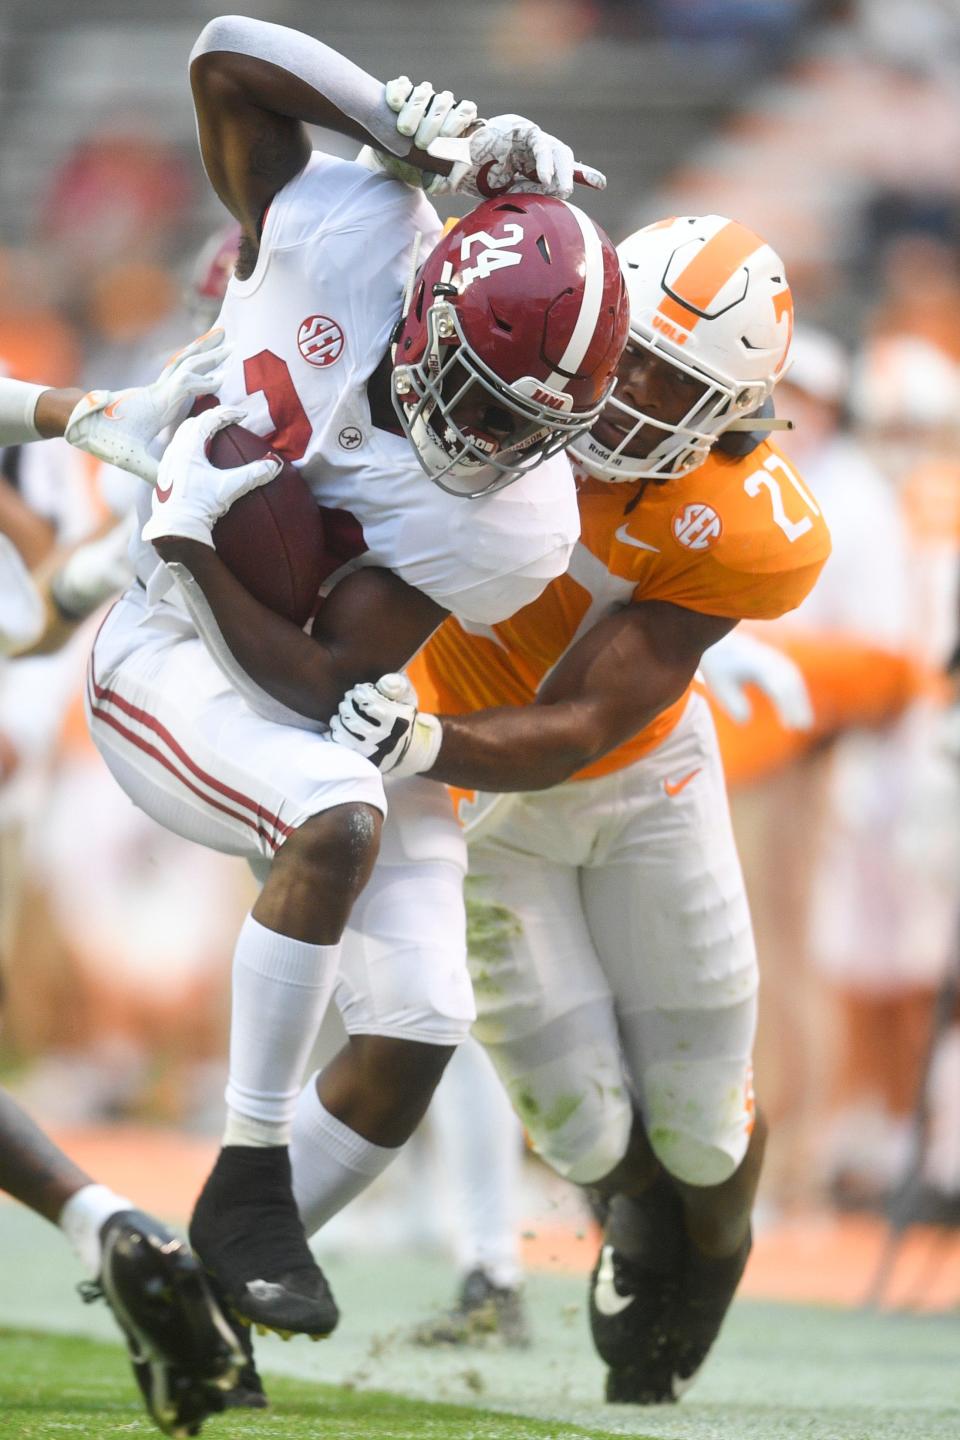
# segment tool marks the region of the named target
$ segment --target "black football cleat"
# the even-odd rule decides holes
[[[737,1290],[752,1248],[752,1235],[749,1229],[739,1249],[732,1256],[721,1259],[710,1259],[702,1255],[692,1245],[688,1245],[684,1268],[681,1299],[676,1320],[676,1383],[684,1389],[693,1382],[717,1336]]]
[[[609,1367],[606,1385],[607,1401],[647,1404],[668,1403],[679,1397],[675,1382],[676,1354],[675,1322],[679,1304],[686,1242],[680,1198],[662,1174],[644,1194],[638,1197],[614,1196],[610,1203],[604,1239],[590,1282],[589,1317],[595,1349]]]
[[[453,1307],[442,1314],[417,1326],[410,1336],[414,1343],[428,1347],[449,1345],[478,1346],[497,1345],[510,1348],[527,1348],[530,1344],[530,1329],[522,1292],[518,1287],[496,1286],[483,1268],[476,1268],[465,1276],[456,1302]]]
[[[286,1147],[224,1146],[196,1204],[189,1231],[191,1243],[232,1310],[243,1322],[280,1333],[284,1338],[303,1333],[322,1339],[338,1324],[339,1312],[324,1276],[310,1251],[292,1192],[289,1155]]]
[[[711,1260],[701,1255],[685,1235],[680,1197],[663,1174],[646,1193],[636,1198],[614,1197],[599,1259],[591,1278],[590,1321],[595,1347],[608,1365],[605,1394],[610,1403],[659,1404],[676,1402],[693,1382],[717,1336],[742,1275],[751,1247],[749,1232],[736,1254],[723,1260]]]
[[[224,1313],[226,1321],[232,1331],[243,1356],[243,1363],[234,1385],[223,1393],[223,1404],[225,1409],[243,1408],[266,1409],[270,1403],[257,1368],[255,1360],[251,1325],[243,1321],[233,1313],[214,1278],[208,1275],[208,1282]]]
[[[208,1285],[200,1264],[184,1241],[146,1213],[125,1210],[109,1218],[101,1230],[102,1260],[99,1284],[80,1288],[86,1299],[104,1296],[126,1338],[134,1373],[151,1417],[163,1433],[177,1437],[198,1435],[204,1418],[223,1409],[223,1394],[235,1384],[245,1358]]]

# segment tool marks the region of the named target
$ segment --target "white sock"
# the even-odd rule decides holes
[[[132,1201],[100,1184],[90,1183],[74,1193],[61,1209],[57,1222],[81,1264],[91,1278],[96,1279],[100,1273],[102,1257],[100,1235],[101,1228],[111,1216],[121,1211],[137,1209]]]
[[[402,1147],[382,1147],[368,1141],[342,1123],[325,1109],[316,1091],[317,1071],[309,1080],[297,1101],[290,1150],[294,1194],[306,1233],[310,1236],[371,1183],[400,1152]]]
[[[430,1110],[446,1166],[452,1201],[451,1210],[458,1220],[455,1239],[457,1265],[463,1275],[481,1267],[496,1286],[514,1288],[522,1282],[518,1232],[518,1206],[523,1133],[505,1090],[487,1054],[476,1040],[469,1038],[454,1053],[439,1084]]]
[[[265,1146],[289,1144],[291,1125],[304,1070],[337,978],[340,945],[322,946],[296,940],[267,929],[249,915],[241,930],[234,954],[229,1077],[225,1095],[229,1113],[222,1143]]]

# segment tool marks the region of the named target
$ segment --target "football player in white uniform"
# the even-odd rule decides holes
[[[190,65],[203,157],[211,182],[243,228],[242,254],[219,320],[232,348],[214,385],[224,406],[183,423],[157,467],[143,452],[162,407],[147,390],[77,397],[59,392],[0,397],[0,441],[5,417],[72,439],[157,480],[135,557],[137,581],[112,611],[93,646],[88,689],[90,728],[110,768],[136,804],[181,835],[257,862],[265,883],[236,948],[225,1144],[195,1209],[190,1238],[237,1312],[287,1332],[329,1333],[338,1311],[308,1248],[291,1191],[288,1139],[305,1061],[334,988],[351,1040],[315,1086],[308,1126],[326,1178],[321,1207],[331,1214],[392,1158],[421,1117],[445,1062],[474,1018],[468,977],[436,943],[433,965],[397,950],[360,974],[339,972],[341,930],[376,858],[385,799],[376,767],[330,742],[324,733],[345,686],[402,664],[450,612],[467,624],[494,624],[529,602],[565,567],[579,528],[573,484],[563,449],[603,408],[627,334],[628,304],[615,250],[590,219],[566,200],[575,174],[571,151],[516,115],[477,124],[464,140],[434,135],[471,119],[451,98],[415,92],[395,110],[383,86],[319,42],[282,27],[226,16],[202,31]],[[320,609],[312,639],[255,603],[211,548],[212,525],[236,497],[277,472],[273,458],[224,472],[209,465],[204,448],[216,428],[240,416],[308,479],[345,563],[362,568],[337,584]],[[447,185],[512,193],[488,199],[445,237],[425,194],[380,171],[312,152],[304,122],[321,123],[400,157]],[[281,725],[302,688],[281,677],[308,678],[307,729]],[[178,365],[192,385],[191,366],[216,354],[215,338],[201,340]]]

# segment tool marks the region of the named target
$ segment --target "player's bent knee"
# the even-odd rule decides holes
[[[698,1187],[717,1187],[731,1178],[744,1160],[754,1122],[752,1091],[741,1067],[666,1065],[651,1068],[644,1077],[645,1117],[650,1145],[662,1167],[677,1180]]]
[[[720,1146],[711,1144],[681,1131],[666,1128],[650,1134],[651,1147],[663,1168],[675,1179],[690,1185],[704,1188],[720,1186],[732,1177],[742,1160]]]
[[[626,1096],[610,1092],[600,1095],[588,1085],[579,1095],[573,1087],[562,1093],[551,1090],[538,1093],[535,1082],[528,1079],[508,1084],[508,1090],[517,1112],[526,1127],[534,1149],[555,1172],[575,1184],[585,1185],[594,1183],[610,1173],[621,1162],[629,1144],[633,1110]]]
[[[377,857],[383,816],[374,806],[358,802],[339,805],[310,817],[298,827],[279,849],[276,859],[287,866],[293,864],[302,869],[315,872],[319,880],[337,877],[338,883],[357,893],[368,876]]]
[[[565,1166],[552,1160],[548,1162],[558,1173],[572,1183],[583,1186],[596,1185],[619,1166],[625,1153],[624,1145],[619,1143],[615,1136],[607,1136],[588,1151],[572,1158]]]

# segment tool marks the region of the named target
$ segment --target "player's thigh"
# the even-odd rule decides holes
[[[486,1047],[537,1151],[560,1173],[582,1183],[597,1180],[613,1169],[625,1153],[633,1112],[623,1070],[611,995],[592,945],[581,906],[576,870],[488,839],[471,848],[467,895],[469,960],[479,1014],[474,1034]]]
[[[475,1013],[466,957],[463,884],[466,867],[466,847],[444,785],[418,778],[386,784],[390,812],[384,824],[379,858],[367,886],[355,904],[344,939],[339,978],[335,998],[348,1033],[392,1036],[442,1046],[457,1045],[468,1035]]]
[[[123,600],[112,611],[94,643],[87,675],[87,711],[91,734],[109,768],[134,803],[167,828],[188,839],[227,853],[270,859],[291,833],[311,816],[341,804],[364,803],[385,810],[381,779],[370,763],[315,733],[266,721],[252,712],[226,681],[198,638],[145,626],[138,605]]]
[[[706,706],[693,714],[679,735],[623,779],[627,817],[598,867],[581,870],[582,896],[590,932],[614,998],[624,1052],[655,1153],[667,1169],[679,1178],[700,1186],[720,1183],[736,1170],[745,1152],[753,1120],[751,1056],[756,1023],[758,972],[748,906],[730,822],[722,769]],[[694,777],[671,795],[658,776],[661,769],[671,788],[687,774]],[[631,815],[629,784],[636,785],[637,800]]]

